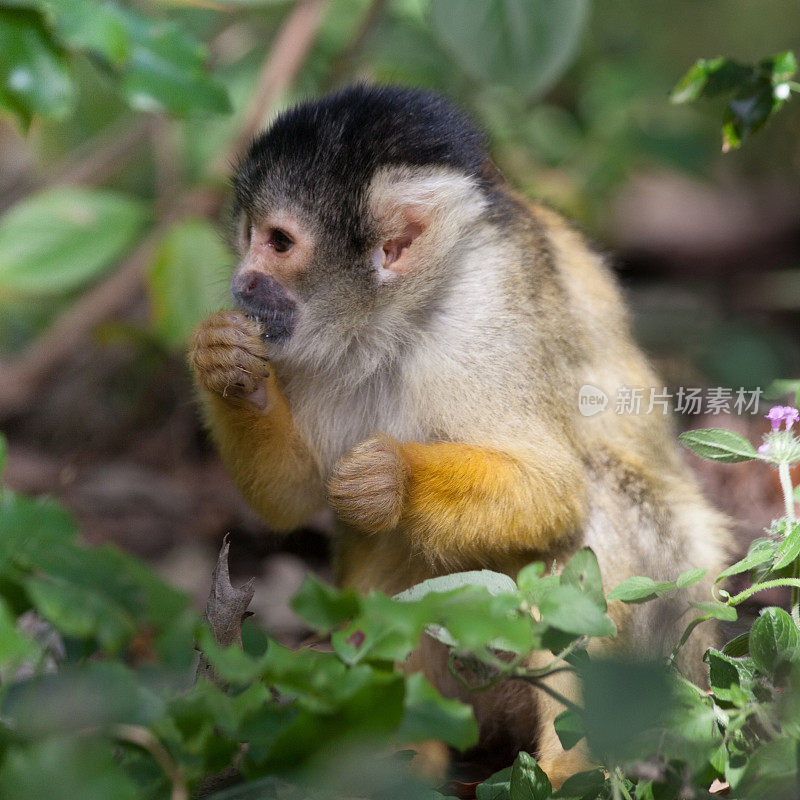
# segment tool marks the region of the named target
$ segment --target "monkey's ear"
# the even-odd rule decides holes
[[[370,186],[369,199],[370,211],[382,234],[382,240],[373,252],[372,261],[380,276],[386,279],[413,272],[427,265],[434,264],[455,245],[459,230],[483,209],[485,201],[470,177],[449,169],[437,168],[393,167],[381,170],[375,175]]]
[[[413,266],[414,257],[408,251],[414,241],[425,229],[423,222],[408,220],[398,232],[385,240],[373,253],[373,264],[378,268],[396,274],[404,273]]]

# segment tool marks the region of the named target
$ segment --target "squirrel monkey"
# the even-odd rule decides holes
[[[635,573],[667,580],[692,567],[719,568],[725,545],[725,521],[706,504],[680,457],[668,419],[660,413],[614,414],[614,407],[588,417],[578,412],[581,386],[614,397],[620,387],[657,387],[655,377],[632,339],[619,291],[603,260],[558,215],[515,194],[492,165],[479,130],[434,93],[395,87],[357,86],[286,111],[253,142],[233,178],[238,264],[231,284],[237,310],[219,311],[202,322],[193,336],[190,359],[212,436],[243,495],[273,528],[290,531],[328,502],[339,518],[334,572],[340,585],[393,594],[425,579],[458,570],[489,568],[513,575],[531,560],[562,563],[580,547],[590,545],[599,559],[607,590]],[[586,765],[580,752],[562,750],[552,724],[562,705],[527,685],[510,683],[468,699],[474,705],[484,745],[500,742],[533,752],[556,784]],[[610,604],[620,635],[609,647],[659,656],[676,641],[681,629],[678,604],[663,600],[636,608]],[[444,694],[460,695],[431,641],[415,655],[419,665]],[[695,632],[685,650],[687,663],[698,665],[707,643]],[[699,598],[709,587],[700,583],[690,590]]]

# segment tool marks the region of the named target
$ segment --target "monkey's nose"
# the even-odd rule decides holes
[[[243,302],[257,300],[261,297],[265,297],[271,293],[270,289],[275,290],[270,285],[274,280],[260,272],[255,271],[252,271],[237,275],[233,279],[232,291],[235,297]]]

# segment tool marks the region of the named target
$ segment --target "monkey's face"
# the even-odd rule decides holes
[[[463,231],[473,225],[486,204],[479,174],[485,158],[480,135],[441,99],[423,92],[365,87],[355,88],[287,111],[254,141],[239,165],[233,183],[237,213],[237,240],[240,258],[231,289],[242,310],[262,321],[266,337],[275,342],[275,358],[297,365],[302,362],[314,369],[335,368],[356,353],[373,352],[363,360],[386,363],[387,350],[412,336],[423,309],[435,302],[437,287],[449,279],[452,264],[457,260]]]
[[[295,327],[298,304],[294,289],[300,274],[308,269],[312,247],[311,236],[290,215],[281,215],[271,219],[255,218],[244,212],[239,219],[237,242],[241,260],[232,280],[231,289],[234,299],[246,313],[260,321],[266,338],[276,342],[284,341],[290,337]]]

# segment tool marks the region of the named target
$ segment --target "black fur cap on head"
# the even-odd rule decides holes
[[[364,218],[362,202],[371,178],[380,167],[396,165],[449,167],[486,182],[488,158],[483,134],[461,113],[434,92],[395,86],[356,85],[317,100],[305,102],[281,114],[268,129],[257,136],[239,165],[233,182],[237,209],[258,213],[273,204],[287,203],[296,206],[355,250],[367,248],[372,231]]]

